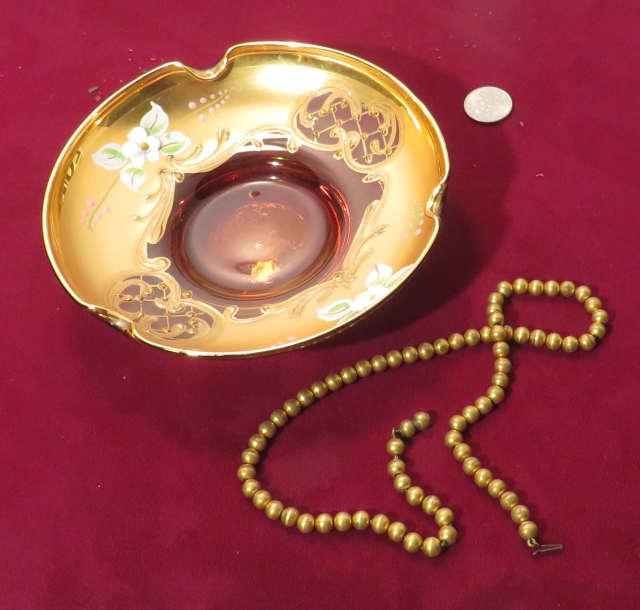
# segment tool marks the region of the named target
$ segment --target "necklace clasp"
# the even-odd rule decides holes
[[[552,552],[560,551],[564,549],[564,545],[560,543],[541,544],[533,538],[527,541],[527,545],[532,549],[532,555],[535,556],[544,554]]]

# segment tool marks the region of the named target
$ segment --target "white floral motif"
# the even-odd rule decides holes
[[[365,282],[367,289],[357,295],[352,299],[344,299],[336,301],[317,311],[318,318],[327,321],[345,321],[354,317],[383,299],[399,284],[408,276],[412,269],[411,265],[402,268],[394,273],[392,268],[388,265],[379,263],[374,268],[367,276]]]
[[[140,124],[132,129],[127,136],[127,141],[122,145],[111,143],[105,145],[92,155],[93,161],[98,165],[110,171],[120,170],[120,179],[131,190],[137,191],[145,181],[147,176],[144,168],[145,162],[154,163],[158,161],[161,154],[168,156],[176,155],[185,150],[190,144],[189,137],[177,131],[168,131],[169,123],[169,118],[160,105],[154,102],[150,102],[151,108],[140,120]]]

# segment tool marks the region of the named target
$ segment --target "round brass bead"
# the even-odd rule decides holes
[[[248,448],[243,451],[241,455],[241,459],[243,463],[255,465],[260,461],[260,454],[254,449]]]
[[[421,505],[424,512],[428,515],[434,515],[441,506],[441,501],[437,496],[433,495],[427,495],[423,500]]]
[[[405,535],[407,529],[405,524],[401,522],[397,521],[389,524],[387,531],[388,538],[394,542],[401,542]]]
[[[584,303],[585,309],[587,313],[592,314],[596,311],[602,308],[602,301],[597,297],[593,297],[593,296],[586,299]]]
[[[534,329],[536,330],[531,331],[529,341],[530,344],[535,347],[541,347],[545,345],[546,339],[546,334],[543,330],[539,329]]]
[[[359,378],[356,370],[353,366],[349,366],[344,368],[340,371],[340,375],[344,383],[349,385],[355,383]]]
[[[488,326],[482,326],[479,332],[481,341],[484,343],[487,343],[492,341],[491,336],[491,328]]]
[[[450,349],[450,346],[447,340],[443,338],[439,338],[434,341],[434,350],[437,355],[444,355],[448,353]]]
[[[512,520],[516,523],[521,523],[528,520],[530,515],[530,512],[527,506],[520,504],[518,504],[511,509],[510,513]]]
[[[482,415],[486,415],[490,413],[493,409],[493,402],[486,396],[481,396],[476,399],[475,404],[478,409]]]
[[[535,538],[538,534],[538,527],[536,523],[532,521],[525,521],[519,525],[518,530],[519,535],[522,539],[526,541]]]
[[[462,435],[460,431],[453,429],[455,430],[450,430],[445,434],[444,439],[444,443],[446,447],[451,448],[455,447],[457,444],[461,443],[463,439]]]
[[[527,293],[528,289],[528,281],[523,278],[517,278],[513,283],[513,290],[516,295],[521,295]]]
[[[396,368],[400,366],[403,362],[403,358],[401,352],[397,350],[393,350],[387,353],[386,358],[388,365],[392,368]]]
[[[250,479],[254,479],[256,474],[256,470],[254,466],[250,464],[242,464],[237,470],[237,476],[240,481],[245,481]]]
[[[322,398],[327,395],[329,391],[328,387],[324,381],[314,381],[310,386],[310,388],[316,398],[318,399]]]
[[[283,503],[278,500],[271,500],[265,508],[265,514],[270,520],[274,520],[279,519],[284,508]]]
[[[528,343],[530,335],[530,331],[525,326],[520,326],[514,329],[513,337],[514,341],[518,344],[523,344]]]
[[[333,519],[331,515],[327,513],[321,513],[316,516],[315,521],[315,529],[320,533],[324,534],[329,533],[333,529],[334,525]]]
[[[411,487],[412,481],[409,475],[405,473],[400,473],[394,477],[393,481],[394,489],[400,493],[404,493]]]
[[[387,443],[387,453],[393,456],[400,455],[404,452],[405,446],[404,442],[398,438],[391,438]]]
[[[420,359],[424,360],[428,360],[433,357],[434,353],[434,349],[432,343],[424,342],[419,345],[417,349],[418,353]]]
[[[578,339],[574,336],[569,335],[564,338],[562,342],[562,350],[567,353],[571,353],[576,351],[579,347]]]
[[[550,297],[554,297],[558,295],[560,291],[560,286],[558,282],[554,280],[550,280],[544,283],[544,291],[546,295]]]
[[[463,460],[462,465],[463,472],[468,476],[472,476],[481,466],[479,459],[473,456],[469,456]]]
[[[297,416],[301,411],[301,406],[299,402],[295,399],[289,399],[284,402],[282,409],[288,417],[292,418]]]
[[[575,289],[574,296],[578,302],[585,303],[587,299],[591,296],[591,290],[588,286],[582,285]]]
[[[506,331],[504,327],[501,322],[496,322],[494,326],[492,326],[491,333],[491,337],[494,342],[504,341],[506,338]]]
[[[509,511],[519,503],[519,499],[516,493],[512,491],[505,491],[500,495],[499,500],[500,506],[505,510]]]
[[[367,360],[360,360],[355,364],[355,368],[357,373],[360,378],[364,378],[369,376],[372,372],[372,367],[371,363]]]
[[[563,281],[560,285],[560,294],[565,297],[572,297],[575,292],[575,284],[570,281]]]
[[[270,439],[274,437],[277,432],[277,428],[275,424],[269,420],[265,420],[259,424],[258,429],[259,433],[266,437]]]
[[[301,533],[305,534],[309,533],[314,530],[315,526],[315,520],[312,514],[307,513],[303,513],[298,516],[296,523],[297,528]]]
[[[448,342],[451,348],[455,351],[462,349],[466,345],[465,340],[463,335],[458,333],[454,333],[448,337]]]
[[[429,413],[422,411],[418,411],[420,412],[415,413],[413,417],[413,422],[417,430],[424,430],[429,427],[431,419]]]
[[[435,537],[431,536],[424,539],[422,546],[422,550],[425,555],[432,558],[439,556],[441,553],[442,548],[439,539]]]
[[[513,287],[511,283],[507,281],[502,281],[498,283],[498,284],[496,289],[499,293],[508,298],[513,295]]]
[[[421,504],[425,496],[424,490],[418,486],[411,486],[406,491],[406,499],[408,503],[412,506],[417,506]]]
[[[404,461],[396,457],[388,462],[387,470],[390,476],[394,477],[397,475],[405,472],[406,465]]]
[[[510,349],[509,344],[503,341],[499,341],[493,345],[492,349],[494,356],[499,357],[506,357],[509,353]]]
[[[594,322],[598,322],[604,324],[606,324],[609,320],[609,316],[608,312],[603,309],[600,309],[592,313],[592,321]]]
[[[410,532],[403,537],[402,543],[405,550],[410,553],[414,553],[418,551],[421,547],[423,542],[422,536],[415,532]]]
[[[502,305],[504,302],[504,295],[499,292],[493,292],[489,294],[488,299],[488,303],[493,304],[497,304]]]
[[[383,372],[388,368],[388,364],[386,358],[381,355],[377,355],[371,358],[371,362],[372,368],[375,373],[379,373]]]
[[[389,518],[384,514],[377,514],[371,519],[370,524],[372,531],[377,534],[384,534],[387,530],[389,526],[390,522]]]
[[[337,513],[336,513],[333,519],[333,523],[336,530],[342,532],[348,531],[352,525],[352,519],[351,515],[347,512],[342,511]]]
[[[473,346],[477,345],[480,341],[480,334],[478,330],[474,329],[469,329],[464,333],[464,337],[465,343],[469,346]]]
[[[264,450],[267,446],[267,441],[266,437],[261,434],[253,434],[249,439],[248,443],[249,447],[254,449],[260,452]]]
[[[414,436],[416,432],[416,427],[412,420],[406,419],[401,421],[398,427],[399,432],[402,437],[406,438],[410,438]]]
[[[469,405],[464,407],[462,411],[462,415],[468,424],[472,424],[476,422],[480,419],[481,415],[477,407],[472,405]]]
[[[307,407],[311,405],[315,401],[315,397],[312,391],[308,388],[304,388],[299,391],[296,395],[297,400],[303,407]]]
[[[471,447],[466,443],[460,443],[454,447],[452,452],[455,460],[459,462],[462,462],[471,455]]]
[[[295,525],[298,519],[299,515],[299,511],[294,507],[285,507],[280,516],[281,523],[287,527],[291,527]]]
[[[503,311],[502,305],[494,303],[490,303],[486,308],[486,312],[487,316],[493,313],[497,312],[502,313]]]
[[[455,415],[450,418],[449,423],[450,427],[454,430],[462,431],[466,430],[468,424],[465,418],[461,415]]]
[[[253,479],[248,479],[243,482],[242,487],[242,492],[245,497],[250,498],[261,488],[261,484],[257,480]]]
[[[442,545],[450,546],[454,545],[457,540],[457,530],[451,525],[445,525],[439,529],[438,533],[438,537]]]
[[[513,338],[513,327],[509,325],[504,325],[505,333],[505,340],[510,342]]]
[[[547,335],[545,343],[547,348],[552,351],[556,351],[560,349],[562,345],[562,337],[559,333],[552,332]]]
[[[440,507],[436,512],[434,516],[434,520],[437,525],[440,526],[448,525],[452,523],[454,519],[454,513],[450,508],[446,507]]]
[[[591,334],[585,333],[578,338],[580,348],[584,351],[590,351],[594,348],[596,344],[596,340]]]
[[[494,312],[488,315],[488,325],[492,327],[504,324],[505,319],[503,313],[499,312]],[[493,337],[493,331],[492,333],[492,339]],[[504,330],[502,328],[502,333]]]
[[[416,348],[412,346],[408,346],[403,349],[402,352],[403,361],[408,364],[415,363],[418,359],[418,352]]]
[[[252,499],[253,504],[257,509],[262,510],[265,508],[272,499],[271,493],[264,489],[260,489],[253,494]]]
[[[343,387],[343,381],[340,375],[334,373],[329,375],[325,378],[325,382],[330,391],[335,392]]]
[[[281,428],[285,426],[288,420],[287,414],[281,409],[277,409],[272,412],[270,416],[270,420],[276,425]]]
[[[589,333],[598,339],[602,339],[606,333],[606,327],[604,324],[595,322],[597,323],[592,323],[589,327]]]
[[[535,296],[539,296],[543,294],[544,290],[544,284],[541,280],[535,279],[529,282],[528,289],[529,294]]]
[[[359,510],[354,513],[352,517],[352,522],[354,529],[358,530],[362,530],[366,529],[369,525],[370,521],[369,513],[363,510]]]
[[[479,468],[474,474],[474,480],[475,484],[479,487],[484,488],[488,486],[492,479],[492,473],[489,469],[485,468]]]
[[[494,368],[496,372],[500,372],[506,374],[510,372],[512,368],[512,363],[508,358],[500,357],[495,360],[494,364]]]
[[[499,479],[493,479],[487,486],[487,491],[489,495],[493,498],[497,498],[507,489],[507,485],[503,480]]]
[[[504,373],[496,373],[492,376],[491,381],[492,385],[498,386],[502,388],[506,388],[509,384],[509,377]]]
[[[499,404],[504,401],[505,396],[505,392],[503,388],[497,385],[493,385],[488,388],[486,392],[487,396],[495,405]]]

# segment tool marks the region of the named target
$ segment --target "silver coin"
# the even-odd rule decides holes
[[[502,120],[508,116],[512,111],[513,105],[512,99],[508,93],[502,89],[492,86],[484,86],[473,90],[467,95],[464,101],[464,109],[467,115],[474,120],[483,123],[494,123]]]

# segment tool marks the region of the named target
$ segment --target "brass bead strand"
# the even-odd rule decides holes
[[[495,360],[491,383],[484,394],[449,419],[450,429],[445,435],[445,445],[451,449],[454,459],[461,463],[463,472],[500,504],[517,526],[519,535],[532,550],[534,555],[561,548],[561,545],[543,545],[538,542],[538,526],[530,517],[530,510],[519,502],[518,496],[477,459],[462,435],[505,400],[512,366],[509,356],[511,345],[529,344],[567,353],[592,350],[606,335],[609,316],[600,299],[592,295],[589,286],[577,286],[572,282],[541,281],[519,278],[512,282],[502,281],[489,296],[486,310],[488,325],[421,344],[373,356],[370,360],[361,360],[303,388],[260,424],[256,433],[249,438],[247,448],[241,453],[241,464],[237,471],[244,495],[271,520],[278,520],[286,527],[296,527],[303,535],[314,531],[324,534],[334,531],[363,530],[370,529],[377,534],[385,534],[412,553],[421,549],[427,557],[436,557],[447,547],[455,543],[457,537],[451,509],[442,506],[437,495],[426,495],[421,487],[413,485],[401,456],[405,450],[407,441],[430,425],[430,415],[421,411],[398,425],[387,444],[387,452],[393,457],[387,466],[395,489],[404,495],[409,504],[421,507],[425,514],[432,516],[439,527],[438,535],[424,538],[416,532],[409,532],[401,521],[392,522],[384,512],[371,515],[366,511],[309,514],[273,498],[257,479],[257,470],[269,443],[275,439],[282,428],[317,401],[334,392],[361,379],[396,368],[478,345],[491,344]],[[575,337],[520,326],[514,329],[506,324],[503,306],[512,295],[524,295],[575,298],[591,316],[591,323],[587,332]]]
[[[496,292],[489,293],[487,310],[488,324],[485,334],[493,341],[494,369],[492,384],[486,391],[486,395],[478,398],[473,405],[464,406],[461,415],[456,414],[449,419],[450,429],[444,436],[444,445],[452,449],[454,459],[462,463],[463,473],[472,478],[478,487],[485,488],[490,496],[497,500],[518,527],[518,533],[528,546],[534,549],[534,554],[562,548],[561,545],[542,545],[537,541],[538,525],[530,519],[530,512],[527,506],[520,504],[516,493],[508,489],[503,480],[493,477],[491,470],[482,466],[479,460],[473,456],[470,445],[464,441],[463,433],[504,400],[512,364],[508,358],[510,340],[517,344],[529,343],[535,347],[545,347],[552,351],[562,350],[568,353],[574,352],[579,348],[590,350],[606,333],[606,324],[609,318],[599,298],[591,296],[591,289],[586,286],[575,287],[572,282],[543,281],[518,278],[513,283],[499,282]],[[588,333],[583,334],[579,339],[571,335],[563,337],[557,332],[546,333],[538,328],[532,331],[523,326],[517,327],[509,336],[502,307],[510,296],[523,294],[554,297],[560,294],[566,297],[574,296],[592,317],[592,323]]]

